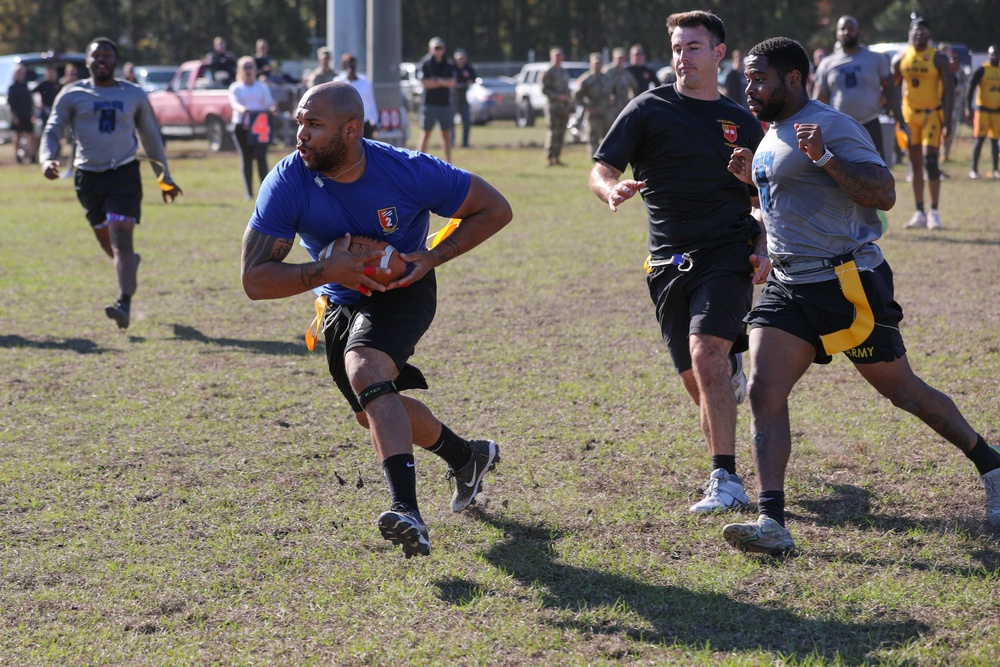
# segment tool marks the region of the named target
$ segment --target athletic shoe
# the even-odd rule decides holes
[[[1000,526],[1000,469],[996,469],[982,476],[983,483],[986,491],[987,499],[987,517],[990,524],[994,526]]]
[[[418,513],[404,507],[397,507],[380,515],[377,521],[378,527],[384,539],[402,546],[404,556],[408,559],[415,555],[430,556],[430,546],[427,528]]]
[[[942,226],[939,213],[936,209],[931,209],[927,217],[927,228],[930,230],[938,230],[942,229]]]
[[[747,379],[743,369],[743,362],[741,354],[732,354],[730,357],[731,367],[733,370],[733,374],[731,378],[731,383],[737,406],[741,404],[745,401],[747,394]]]
[[[969,178],[975,180],[975,179],[979,179],[980,177],[977,171],[973,170],[972,169],[969,173]]]
[[[130,321],[130,307],[118,300],[116,303],[105,308],[105,312],[108,317],[116,322],[119,328],[124,330],[128,328]]]
[[[451,502],[451,508],[453,512],[460,512],[474,502],[476,495],[481,491],[481,482],[486,473],[494,469],[496,464],[500,460],[498,443],[490,440],[470,440],[469,444],[472,452],[471,458],[462,468],[456,471],[449,467],[447,479],[455,479],[455,489]]]
[[[746,507],[748,499],[741,478],[735,474],[730,474],[725,470],[721,468],[712,471],[705,490],[705,496],[702,500],[690,507],[690,513],[707,513],[741,510]]]
[[[996,180],[1000,179],[1000,171],[996,170],[995,169],[992,173],[992,177],[995,181]]]
[[[904,227],[908,229],[921,228],[927,228],[927,215],[922,211],[917,210],[913,215],[910,220]]]
[[[793,550],[795,545],[790,533],[787,529],[779,524],[772,518],[762,515],[755,521],[750,523],[726,525],[723,530],[723,536],[730,545],[744,552],[751,552],[772,555],[783,555]]]

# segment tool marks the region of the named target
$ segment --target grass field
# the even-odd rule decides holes
[[[512,202],[516,219],[491,242],[439,269],[439,317],[414,357],[432,385],[421,397],[460,434],[498,439],[503,459],[476,507],[452,515],[443,462],[418,452],[418,490],[432,540],[432,557],[407,560],[380,537],[373,523],[388,497],[372,447],[329,380],[322,351],[308,353],[301,338],[313,313],[309,297],[250,303],[239,285],[239,244],[252,204],[243,203],[235,155],[207,155],[202,144],[171,144],[172,169],[185,194],[175,206],[158,203],[150,170],[144,167],[147,199],[135,246],[143,257],[131,328],[122,334],[101,311],[117,296],[110,264],[93,241],[69,181],[46,182],[37,169],[15,166],[9,145],[0,149],[0,663],[11,665],[329,665],[408,664],[991,665],[1000,663],[1000,533],[986,525],[981,481],[963,455],[868,388],[843,358],[808,373],[792,396],[793,449],[788,488],[789,524],[800,551],[783,561],[742,555],[722,542],[721,528],[731,517],[692,518],[687,511],[709,471],[696,413],[670,367],[644,283],[645,217],[638,200],[613,215],[586,189],[590,161],[581,145],[566,149],[567,168],[545,169],[541,130],[501,125],[473,129],[474,149],[454,150],[455,161],[492,181]],[[967,180],[970,141],[965,127],[943,188],[941,233],[903,230],[913,205],[904,167],[896,167],[898,202],[882,245],[894,269],[910,362],[926,381],[952,396],[988,442],[1000,443],[1000,182]],[[740,408],[738,468],[752,490],[747,411]]]

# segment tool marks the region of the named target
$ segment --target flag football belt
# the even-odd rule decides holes
[[[669,258],[654,258],[650,254],[646,259],[644,263],[644,268],[647,274],[652,273],[652,269],[661,266],[676,265],[681,273],[690,271],[693,266],[693,259],[689,253],[674,254]]]
[[[793,264],[795,270],[790,272],[782,262],[775,262],[776,266],[785,272],[794,275],[826,268],[834,268],[843,296],[855,307],[854,319],[848,328],[820,336],[825,352],[830,355],[846,351],[863,343],[873,333],[875,324],[874,315],[863,286],[853,253],[848,253],[837,257]]]

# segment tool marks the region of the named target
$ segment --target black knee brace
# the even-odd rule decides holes
[[[380,396],[387,393],[399,393],[396,385],[391,381],[383,381],[371,385],[358,393],[357,397],[359,405],[363,408],[371,401]]]
[[[930,154],[925,157],[925,166],[929,181],[940,181],[941,173],[938,160],[938,154]]]

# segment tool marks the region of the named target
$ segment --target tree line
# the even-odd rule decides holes
[[[671,13],[701,8],[720,14],[727,26],[729,47],[745,49],[766,38],[781,35],[797,39],[810,49],[833,46],[836,18],[847,13],[859,18],[864,42],[906,41],[910,13],[915,12],[929,20],[935,39],[963,43],[981,52],[994,42],[1000,21],[1000,3],[995,0],[760,0],[756,2],[667,0],[477,0],[471,3],[448,0],[402,0],[403,60],[416,60],[426,53],[428,38],[441,35],[451,48],[465,47],[474,61],[524,61],[532,52],[543,61],[552,45],[561,45],[573,60],[601,48],[643,43],[652,61],[668,61],[671,54],[665,32],[665,19]],[[275,59],[311,59],[317,45],[325,41],[327,0],[0,0],[0,53],[40,51],[82,51],[91,37],[103,35],[119,41],[123,59],[150,64],[171,63],[201,57],[210,50],[214,35],[224,36],[235,55],[252,54],[257,38],[267,38]]]

